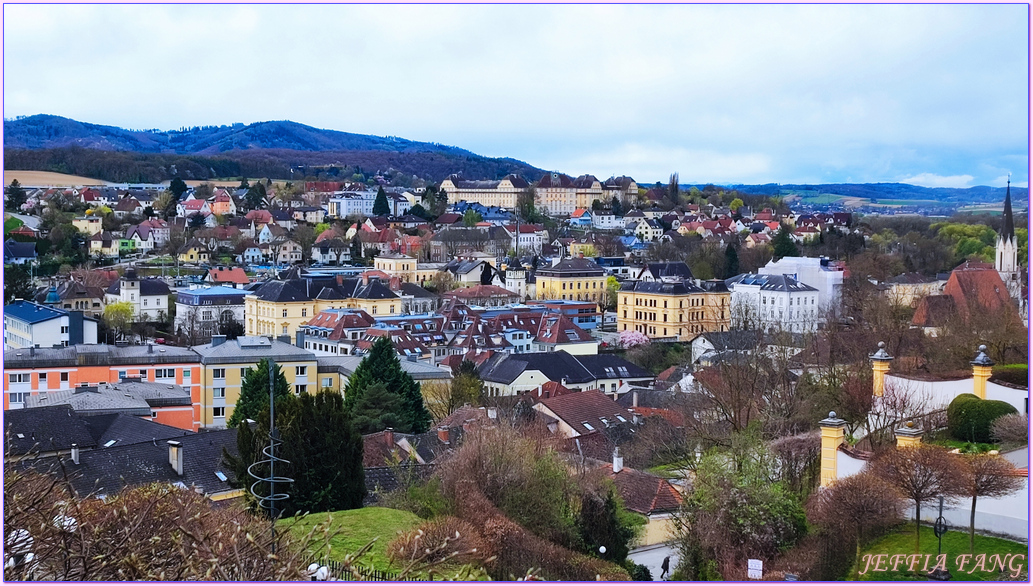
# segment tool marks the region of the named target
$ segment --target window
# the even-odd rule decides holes
[[[47,373],[45,372],[40,372],[38,376],[39,382],[41,385],[45,383],[47,379]]]
[[[127,378],[127,371],[123,370],[119,371],[118,372],[118,376],[119,380],[121,380]]]
[[[224,418],[225,416],[225,407],[214,407],[213,410],[213,417],[216,418]]]
[[[151,415],[152,419],[156,419],[158,414],[158,412],[156,411],[151,411]]]
[[[307,376],[307,366],[297,366],[296,369],[296,376]]]
[[[377,314],[377,306],[374,305],[372,308],[372,314],[375,315]]]
[[[307,391],[307,385],[301,384],[303,385],[295,385],[295,393],[298,394],[306,393]]]
[[[9,374],[9,382],[13,384],[14,383],[26,383],[30,382],[30,374],[27,373],[23,374]]]
[[[324,388],[330,388],[332,385],[332,377],[326,377],[321,379],[321,386]]]
[[[282,312],[282,317],[287,317],[288,315],[288,311],[287,309],[283,309]]]
[[[190,380],[191,376],[191,370],[188,368],[183,370],[183,375],[184,383],[186,383]]]
[[[304,309],[304,307],[301,311],[301,315],[302,317],[306,317],[307,315],[307,309]]]
[[[64,372],[60,373],[60,381],[63,382],[68,382],[69,380],[69,373],[67,372]]]
[[[240,368],[240,377],[242,382],[246,376],[246,374],[249,369],[247,368]]]
[[[175,368],[169,368],[167,369],[155,369],[155,379],[170,378],[175,378]]]
[[[225,379],[226,368],[213,368],[213,379]]]
[[[67,334],[69,331],[69,326],[62,326],[61,329],[61,333],[63,334]]]
[[[147,370],[145,369],[141,369],[139,373],[139,375],[142,380],[146,380],[148,375],[147,374]]]
[[[586,429],[590,431],[594,431],[595,428],[590,424],[586,421],[585,421],[581,423]]]
[[[19,392],[15,393],[9,393],[9,403],[17,403],[22,404],[25,402],[26,398],[29,394],[24,392]]]
[[[225,399],[225,387],[214,387],[213,390],[213,398],[220,399]]]

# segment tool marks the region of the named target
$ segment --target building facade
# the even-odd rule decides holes
[[[618,293],[617,326],[618,332],[637,331],[653,339],[687,342],[700,333],[726,331],[730,328],[731,308],[731,294],[724,284],[712,283],[705,288],[697,285],[690,279],[671,282],[659,281],[640,281],[624,283]]]
[[[605,300],[605,291],[606,275],[604,270],[591,259],[581,258],[569,258],[558,261],[553,267],[539,268],[536,274],[536,288],[535,295],[537,299],[552,300],[592,301],[598,304]]]

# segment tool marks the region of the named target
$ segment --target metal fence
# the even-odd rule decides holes
[[[340,581],[410,581],[406,579],[400,578],[398,574],[359,566],[348,566],[339,561],[327,560],[322,560],[318,565],[326,566],[332,577]]]

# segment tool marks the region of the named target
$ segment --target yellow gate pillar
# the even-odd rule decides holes
[[[844,443],[846,422],[838,417],[835,412],[830,412],[829,417],[819,422],[821,431],[821,459],[820,486],[825,487],[830,486],[837,478],[837,460],[838,448]]]
[[[985,352],[987,348],[985,345],[980,345],[978,354],[975,359],[970,363],[973,365],[973,394],[982,399],[986,399],[986,394],[987,382],[992,373],[992,368],[995,363],[987,356]]]
[[[877,397],[883,397],[885,386],[885,376],[888,372],[890,367],[890,361],[894,358],[885,351],[885,343],[880,341],[878,344],[878,351],[869,357],[872,361],[873,379],[873,395]]]
[[[896,444],[898,449],[907,448],[913,448],[918,447],[921,443],[921,437],[923,433],[922,429],[916,427],[914,421],[908,421],[903,427],[895,430]]]

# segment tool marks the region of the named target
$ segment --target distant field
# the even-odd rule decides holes
[[[186,180],[185,183],[189,186],[196,187],[204,183],[209,183],[217,187],[230,187],[237,188],[240,184],[240,180],[211,180],[207,181],[199,180]]]
[[[97,179],[51,172],[37,171],[4,170],[3,185],[9,185],[12,180],[17,179],[20,184],[28,186],[63,186],[97,185],[104,186],[110,183]]]
[[[813,192],[809,192],[804,194],[800,194],[803,203],[815,205],[826,205],[840,202],[844,198],[842,196],[831,194],[818,194]]]

